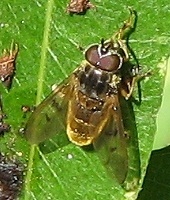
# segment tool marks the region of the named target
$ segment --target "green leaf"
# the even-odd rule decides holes
[[[170,99],[169,87],[170,89],[170,56],[167,60],[163,60],[165,61],[159,64],[160,68],[161,69],[163,74],[166,74],[165,79],[163,94],[163,96],[161,106],[158,113],[157,120],[157,129],[155,137],[154,145],[154,149],[159,149],[169,145],[170,143],[170,139],[169,135],[170,127],[169,125],[170,117],[169,113],[166,111],[170,109],[169,99]]]
[[[91,44],[97,43],[103,38],[107,39],[123,25],[123,21],[127,19],[129,15],[127,7],[131,6],[138,12],[138,21],[135,33],[130,36],[129,44],[135,53],[144,72],[151,70],[152,75],[141,83],[142,89],[142,103],[140,107],[134,105],[135,115],[139,140],[139,146],[141,161],[141,166],[142,178],[144,177],[151,151],[156,130],[156,117],[161,101],[162,90],[164,82],[164,78],[159,67],[159,63],[166,59],[169,52],[169,43],[170,39],[168,33],[169,29],[167,17],[169,2],[151,1],[144,1],[140,2],[132,1],[113,2],[108,0],[92,2],[97,6],[97,10],[89,9],[85,15],[77,15],[71,16],[65,13],[67,2],[56,1],[52,6],[52,20],[45,25],[50,26],[49,36],[43,36],[48,28],[43,25],[48,21],[46,13],[50,15],[48,11],[47,4],[53,1],[29,1],[25,2],[8,0],[8,2],[1,2],[0,21],[0,38],[1,49],[9,47],[12,40],[18,43],[20,51],[17,60],[17,68],[13,86],[9,93],[1,86],[1,91],[3,98],[3,103],[4,111],[8,116],[7,122],[11,125],[11,132],[0,138],[0,148],[1,152],[7,152],[11,154],[15,154],[23,163],[29,164],[26,170],[25,182],[20,199],[32,199],[93,199],[117,199],[124,200],[125,191],[121,187],[109,177],[94,151],[85,150],[72,144],[66,146],[48,154],[44,154],[35,146],[30,147],[23,135],[18,133],[18,129],[27,121],[22,118],[23,115],[20,109],[22,105],[35,105],[51,92],[51,85],[59,83],[75,69],[81,62],[84,58],[82,53],[77,47],[86,47]],[[38,75],[40,72],[40,65],[44,75]],[[43,81],[42,90],[39,81]],[[128,192],[129,198],[133,198]],[[29,172],[33,166],[33,171]],[[169,187],[168,183],[165,185]]]

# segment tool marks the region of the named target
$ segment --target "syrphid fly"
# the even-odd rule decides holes
[[[136,18],[136,14],[134,10],[130,8],[130,17],[118,31],[110,39],[106,40],[102,39],[100,44],[93,44],[88,47],[85,52],[85,59],[75,71],[71,75],[52,91],[52,93],[41,103],[37,107],[28,120],[25,131],[26,137],[30,144],[38,144],[55,135],[65,131],[70,141],[79,146],[84,146],[92,144],[94,148],[98,153],[105,151],[107,156],[101,159],[104,164],[109,167],[114,175],[121,184],[125,181],[128,169],[128,163],[127,142],[128,138],[125,132],[124,127],[119,99],[122,97],[127,100],[131,97],[136,80],[138,76],[136,72],[138,71],[138,67],[128,67],[130,60],[129,50],[126,41],[130,33],[133,31]]]

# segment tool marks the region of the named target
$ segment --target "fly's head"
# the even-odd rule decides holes
[[[118,42],[120,41],[115,42],[109,41],[104,41],[104,39],[102,39],[100,44],[99,45],[95,44],[89,47],[85,52],[85,59],[92,65],[99,69],[109,72],[116,73],[122,67],[123,63],[127,61],[129,59],[127,51],[125,47],[122,47],[121,43]]]

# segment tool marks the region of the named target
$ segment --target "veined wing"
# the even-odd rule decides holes
[[[66,82],[58,86],[45,100],[40,103],[30,117],[26,125],[25,134],[26,137],[30,144],[38,144],[53,136],[53,135],[57,133],[58,134],[63,131],[66,130],[66,119],[68,103],[69,98],[71,98],[71,94],[73,89],[74,82],[72,83],[73,80],[72,75]]]
[[[124,182],[127,174],[128,168],[128,160],[127,147],[123,124],[122,120],[120,107],[119,103],[118,94],[111,96],[112,100],[112,107],[110,107],[107,111],[107,122],[103,128],[100,135],[93,143],[95,149],[98,153],[99,157],[106,167],[109,173],[113,175],[118,181],[121,185]]]

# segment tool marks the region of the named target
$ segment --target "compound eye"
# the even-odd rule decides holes
[[[85,53],[85,57],[86,59],[91,65],[96,66],[96,64],[100,59],[100,57],[98,53],[98,45],[94,45],[90,47],[89,48]]]
[[[112,72],[113,71],[117,71],[122,65],[122,60],[123,60],[121,56],[120,55],[116,53],[112,53],[112,52],[106,49],[102,49],[101,47],[97,45],[92,45],[85,53],[85,57],[88,62],[92,65],[106,71]],[[102,51],[105,50],[107,51]]]
[[[100,59],[97,64],[97,65],[100,69],[112,72],[117,71],[122,65],[122,58],[117,54],[113,54],[100,58]]]

